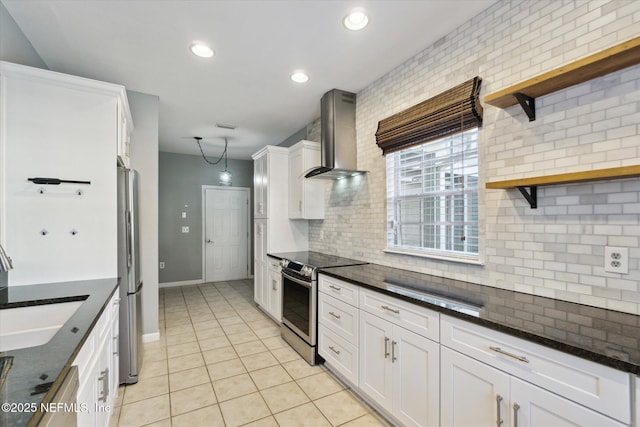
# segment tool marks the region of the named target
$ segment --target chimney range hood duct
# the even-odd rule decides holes
[[[356,109],[356,94],[336,89],[332,89],[321,97],[321,166],[310,170],[305,176],[306,178],[329,179],[340,179],[350,176],[365,173],[356,169],[357,158],[355,121]]]

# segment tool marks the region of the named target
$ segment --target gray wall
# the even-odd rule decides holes
[[[16,63],[39,68],[48,69],[47,66],[18,26],[2,3],[0,3],[0,60]]]
[[[160,152],[159,173],[159,262],[165,262],[165,268],[159,271],[160,283],[195,281],[202,280],[202,185],[218,185],[218,174],[224,167],[223,162],[216,166],[209,165],[199,156]],[[250,201],[253,201],[253,162],[245,160],[234,160],[228,159],[228,170],[233,173],[233,187],[246,187],[251,189]],[[181,233],[181,226],[189,226],[189,233]],[[187,219],[180,218],[182,211],[187,213]]]
[[[140,242],[142,278],[144,283],[142,295],[143,313],[143,338],[147,341],[157,339],[155,335],[159,334],[158,323],[158,178],[158,147],[159,97],[131,91],[127,92],[134,125],[134,129],[131,135],[131,167],[139,172]]]

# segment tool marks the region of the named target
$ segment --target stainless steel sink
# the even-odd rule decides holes
[[[82,305],[83,301],[68,302],[13,308],[0,310],[0,352],[37,346],[46,344],[76,311]]]

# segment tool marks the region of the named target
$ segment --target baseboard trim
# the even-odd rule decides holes
[[[160,339],[160,334],[159,332],[155,332],[153,333],[143,334],[142,337],[142,341],[143,343],[159,341]]]
[[[195,285],[202,284],[205,282],[201,279],[196,279],[198,280],[179,281],[175,282],[169,282],[159,283],[159,288],[178,287],[176,286]]]

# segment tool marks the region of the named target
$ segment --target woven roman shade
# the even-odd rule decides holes
[[[376,134],[377,145],[382,149],[383,155],[438,139],[476,127],[482,126],[482,107],[479,101],[481,78],[476,77],[416,105],[380,121]]]

